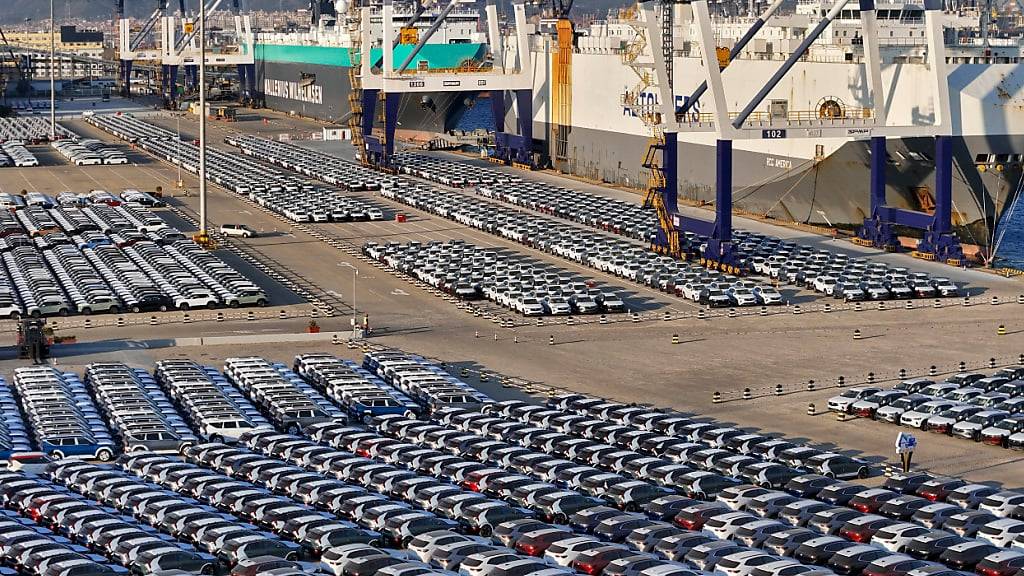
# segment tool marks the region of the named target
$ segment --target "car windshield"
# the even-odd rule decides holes
[[[844,392],[839,396],[846,398],[858,398],[860,393],[856,390],[848,390]]]

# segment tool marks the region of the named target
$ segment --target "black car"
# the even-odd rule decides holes
[[[787,482],[783,489],[789,493],[802,498],[815,498],[821,491],[830,486],[837,484],[839,481],[822,475],[814,474],[805,474],[796,477]]]

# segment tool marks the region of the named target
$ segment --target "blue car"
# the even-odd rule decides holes
[[[56,459],[71,457],[94,459],[104,462],[110,461],[114,455],[114,447],[112,443],[101,442],[84,435],[70,435],[68,436],[53,436],[41,438],[39,443],[41,451]]]

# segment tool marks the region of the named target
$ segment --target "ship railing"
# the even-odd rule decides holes
[[[754,126],[771,126],[775,124],[799,124],[821,126],[835,126],[865,124],[873,119],[872,110],[867,108],[846,108],[842,114],[832,115],[823,114],[818,110],[808,110],[790,111],[786,116],[774,115],[768,112],[755,112],[750,115],[744,124]],[[711,113],[695,113],[677,114],[677,121],[690,125],[714,125],[715,115]],[[740,112],[729,112],[729,119],[733,120],[739,117]]]

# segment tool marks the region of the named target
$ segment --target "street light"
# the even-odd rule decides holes
[[[206,21],[206,0],[201,0],[199,16],[199,49],[200,53],[199,66],[199,98],[200,114],[199,135],[200,139],[199,148],[199,163],[200,211],[199,234],[205,241],[207,237],[207,209],[206,156],[206,87],[205,83],[206,75],[205,67],[206,61],[206,32],[205,27]]]
[[[180,112],[175,112],[176,124],[176,129],[177,133],[176,144],[177,168],[177,181],[176,183],[179,190],[183,187],[182,173],[180,147],[181,137],[180,130],[180,120],[181,116]]]
[[[55,44],[54,21],[54,0],[50,0],[49,4],[50,20],[49,26],[50,28],[50,68],[49,73],[51,95],[50,96],[50,141],[56,140],[55,100]]]
[[[352,303],[352,321],[353,331],[355,334],[357,323],[356,295],[356,282],[359,275],[359,270],[354,266],[352,267],[353,273],[353,280]]]

